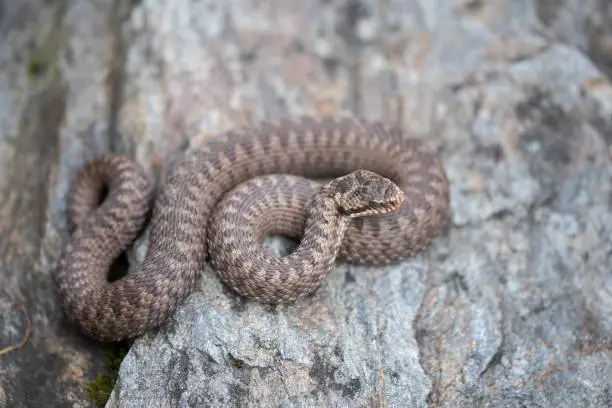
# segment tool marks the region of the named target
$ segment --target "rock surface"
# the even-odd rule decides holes
[[[166,325],[137,339],[121,365],[117,384],[106,407],[257,407],[357,407],[603,407],[612,405],[612,158],[612,7],[603,0],[584,0],[579,8],[566,2],[518,0],[377,2],[337,1],[192,1],[91,2],[27,0],[0,4],[0,130],[0,348],[18,342],[27,325],[23,315],[7,306],[12,300],[25,303],[33,328],[26,345],[0,357],[0,407],[87,407],[83,385],[103,369],[103,348],[79,336],[60,314],[49,274],[66,237],[65,196],[71,174],[83,161],[110,150],[130,153],[154,174],[161,163],[166,171],[180,154],[215,133],[264,118],[352,110],[373,119],[397,121],[438,147],[452,184],[452,215],[445,233],[423,254],[387,268],[369,268],[338,263],[315,294],[292,305],[274,308],[243,300],[224,287],[211,269],[205,269],[198,289]],[[271,240],[274,251],[287,250],[287,241]],[[133,257],[142,256],[146,237]]]

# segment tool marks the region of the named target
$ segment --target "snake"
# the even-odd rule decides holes
[[[421,252],[442,232],[450,211],[449,182],[439,154],[422,139],[410,136],[402,127],[353,115],[310,116],[304,115],[260,122],[223,131],[186,150],[170,169],[159,189],[139,163],[126,154],[106,153],[88,161],[76,170],[68,189],[66,212],[70,239],[62,248],[58,263],[52,274],[62,312],[85,336],[101,342],[115,342],[133,338],[165,322],[195,289],[207,260],[225,285],[246,299],[273,304],[287,304],[315,291],[336,260],[369,265],[389,265]],[[112,264],[146,229],[149,235],[146,252],[142,261],[131,266],[125,276],[111,281],[107,278]],[[297,247],[286,256],[273,256],[262,247],[262,238],[270,234],[284,234],[297,239]]]

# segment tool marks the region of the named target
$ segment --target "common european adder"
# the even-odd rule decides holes
[[[316,289],[336,258],[365,264],[388,264],[410,256],[424,249],[441,231],[449,212],[450,195],[447,177],[439,157],[420,140],[408,137],[403,129],[354,117],[333,117],[317,118],[305,116],[275,121],[264,121],[255,126],[227,131],[186,153],[182,161],[174,167],[156,198],[153,185],[144,169],[127,156],[107,154],[85,164],[75,175],[68,198],[68,216],[71,240],[64,248],[58,265],[53,274],[63,312],[89,337],[102,341],[117,341],[136,336],[163,323],[195,288],[200,273],[208,259],[224,282],[243,296],[270,303],[289,302]],[[131,244],[142,229],[153,201],[148,249],[144,260],[121,279],[109,282],[107,278],[110,265]],[[272,257],[261,248],[261,238],[268,233],[281,233],[301,239],[295,251],[286,257]],[[315,179],[333,179],[326,184],[314,183]]]

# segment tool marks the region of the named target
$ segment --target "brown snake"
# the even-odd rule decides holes
[[[298,117],[225,132],[186,154],[182,162],[172,170],[154,203],[150,224],[149,246],[144,261],[119,280],[108,282],[108,268],[142,230],[153,196],[153,184],[140,166],[125,156],[109,154],[87,163],[76,173],[68,198],[68,215],[71,237],[53,274],[63,312],[86,335],[100,341],[117,341],[136,336],[163,323],[195,288],[198,277],[207,258],[225,283],[241,295],[270,303],[291,302],[299,296],[314,291],[337,257],[346,261],[370,264],[386,264],[400,260],[424,249],[441,231],[449,212],[449,188],[446,175],[438,156],[419,140],[408,138],[403,130],[353,117],[326,118]],[[279,233],[302,239],[297,247],[288,257],[272,257],[261,246],[262,236]],[[323,186],[297,176],[313,179],[340,177]]]

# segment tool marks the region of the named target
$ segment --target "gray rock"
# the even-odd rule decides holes
[[[0,153],[0,349],[17,344],[26,332],[27,316],[31,322],[31,333],[24,346],[0,356],[0,407],[15,408],[35,406],[56,407],[86,407],[84,384],[104,369],[104,355],[101,347],[76,334],[65,322],[60,312],[50,276],[51,269],[56,263],[62,239],[65,235],[65,190],[72,170],[84,159],[81,146],[108,142],[101,125],[105,119],[104,87],[100,80],[109,35],[104,28],[111,9],[102,2],[95,8],[92,2],[74,4],[64,1],[52,2],[33,0],[0,2]],[[19,308],[9,307],[13,301],[24,305],[28,315],[24,316]],[[96,154],[109,148],[97,145],[101,148]]]
[[[102,370],[103,348],[82,338],[61,316],[49,276],[66,236],[65,195],[72,172],[85,160],[110,150],[129,152],[157,177],[161,165],[166,171],[180,155],[214,133],[269,117],[352,110],[371,118],[398,121],[439,149],[452,184],[452,211],[447,230],[422,255],[382,269],[338,263],[315,294],[290,305],[271,307],[244,300],[226,288],[209,267],[203,271],[199,288],[164,326],[137,339],[123,361],[108,407],[257,407],[261,406],[408,407],[603,407],[612,405],[612,136],[612,95],[610,55],[612,11],[605,1],[561,2],[502,1],[328,2],[91,2],[30,0],[0,5],[0,65],[0,275],[0,348],[18,341],[26,325],[22,315],[4,307],[11,301],[25,302],[33,324],[28,344],[0,357],[0,406],[87,406],[83,385]],[[133,263],[141,260],[148,242],[145,234],[129,257]],[[278,254],[288,252],[289,240],[271,239],[268,246]]]

